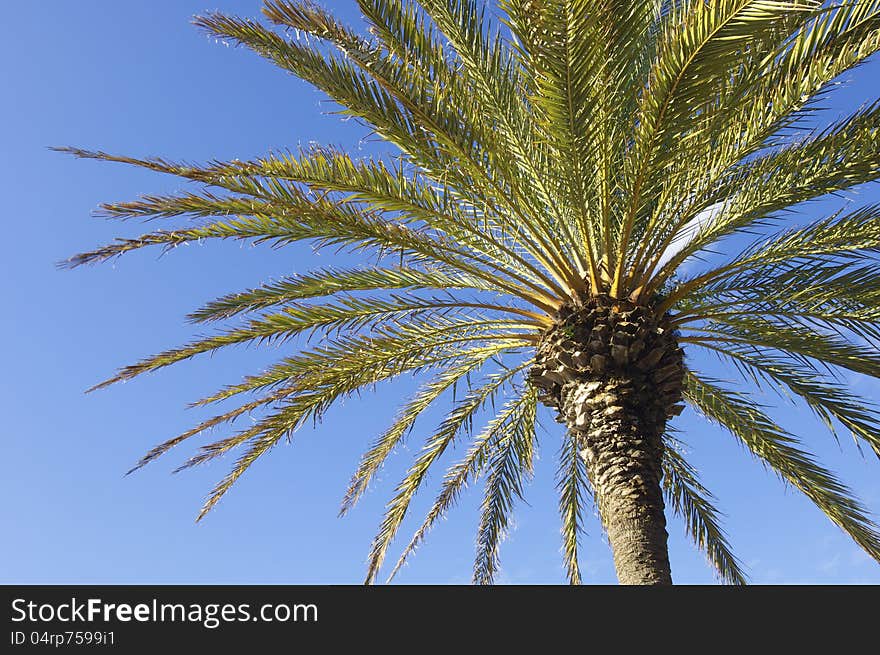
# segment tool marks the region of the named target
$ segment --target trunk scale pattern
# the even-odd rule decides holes
[[[651,305],[637,305],[600,296],[560,308],[553,325],[543,334],[529,378],[541,390],[540,401],[558,411],[557,419],[577,435],[596,502],[613,551],[618,578],[622,584],[671,584],[662,489],[663,436],[667,420],[682,411],[683,355],[667,316],[657,316]]]

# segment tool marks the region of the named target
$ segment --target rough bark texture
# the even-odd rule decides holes
[[[671,584],[663,499],[661,490],[662,432],[658,433],[655,425],[642,419],[644,397],[640,399],[631,380],[611,378],[605,381],[587,382],[572,389],[565,397],[564,411],[569,427],[577,431],[583,448],[581,452],[613,553],[619,582],[623,584]]]
[[[601,517],[612,547],[619,581],[623,584],[671,584],[661,480],[662,476],[663,435],[668,418],[680,413],[683,370],[682,353],[666,316],[657,316],[650,306],[639,306],[597,296],[561,309],[554,325],[544,335],[529,379],[542,390],[541,401],[559,411],[557,419],[578,435]]]

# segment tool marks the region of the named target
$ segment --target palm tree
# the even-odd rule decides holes
[[[746,580],[721,528],[712,498],[683,454],[670,422],[686,405],[725,429],[767,467],[803,493],[872,557],[880,560],[880,535],[861,503],[750,395],[756,382],[795,396],[833,429],[842,427],[880,456],[880,413],[845,387],[838,372],[880,377],[880,206],[847,206],[817,222],[798,221],[798,204],[880,178],[880,104],[871,104],[833,125],[805,128],[836,79],[880,49],[880,0],[856,0],[833,6],[807,0],[501,0],[489,9],[472,0],[357,0],[370,31],[352,29],[315,4],[272,0],[262,8],[271,25],[218,13],[195,18],[195,24],[217,37],[244,45],[318,88],[400,154],[356,160],[340,150],[316,147],[257,159],[192,165],[67,148],[76,156],[131,164],[197,182],[197,191],[101,206],[108,217],[191,221],[76,255],[67,266],[98,262],[151,245],[167,249],[195,240],[233,239],[351,249],[370,257],[363,266],[322,268],[219,298],[189,316],[196,323],[231,322],[221,331],[130,365],[97,388],[234,344],[290,341],[290,356],[196,403],[204,406],[237,397],[247,400],[149,451],[136,466],[141,467],[187,439],[256,411],[258,421],[200,449],[182,469],[242,449],[230,473],[212,490],[199,517],[208,512],[257,458],[343,397],[403,374],[424,374],[426,381],[364,455],[345,495],[342,512],[352,509],[390,453],[405,440],[422,412],[464,386],[394,491],[369,556],[367,582],[375,581],[390,545],[429,469],[457,440],[470,440],[462,459],[447,470],[434,505],[393,568],[392,576],[468,484],[485,475],[473,581],[491,583],[512,507],[532,469],[539,404],[549,406],[562,424],[558,484],[565,562],[571,583],[579,583],[578,538],[590,497],[599,509],[621,584],[670,584],[664,500],[679,515],[725,583]],[[743,378],[741,389],[696,371],[691,349],[713,352]],[[730,255],[702,258],[721,242]]]

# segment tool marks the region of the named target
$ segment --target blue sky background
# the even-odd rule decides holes
[[[340,121],[317,92],[247,51],[216,44],[188,24],[191,16],[207,8],[256,16],[258,0],[84,0],[5,3],[5,36],[0,42],[0,175],[4,212],[0,281],[2,292],[0,403],[3,465],[0,477],[0,583],[357,583],[362,580],[369,546],[389,493],[409,463],[419,435],[383,471],[377,484],[351,516],[337,519],[338,503],[361,452],[390,421],[394,404],[415,388],[409,379],[335,408],[318,430],[304,429],[257,463],[205,521],[193,523],[204,495],[229,467],[230,458],[178,475],[168,475],[198,444],[190,444],[132,476],[122,475],[147,449],[207,416],[184,405],[261,367],[281,353],[251,348],[206,357],[87,396],[82,392],[122,365],[189,339],[199,330],[183,321],[186,313],[213,297],[320,264],[340,263],[329,251],[316,257],[307,246],[281,249],[217,243],[181,248],[160,259],[156,251],[143,251],[106,265],[72,271],[56,271],[55,262],[119,236],[138,235],[142,226],[107,222],[88,215],[101,202],[185,188],[184,183],[131,168],[76,160],[47,150],[51,145],[72,145],[138,156],[160,155],[173,159],[247,158],[312,141],[375,153],[357,124]],[[880,583],[880,568],[795,490],[787,490],[724,434],[688,411],[677,421],[695,463],[723,509],[731,541],[755,583]],[[560,429],[547,417],[536,474],[502,551],[504,583],[563,583],[554,476]],[[402,583],[466,583],[470,578],[480,493],[473,487],[399,575]],[[788,406],[777,414],[877,512],[880,508],[880,463],[860,457],[846,437],[839,447],[804,408]],[[669,526],[673,576],[678,583],[712,583],[713,575],[674,517]],[[587,582],[614,583],[610,551],[593,516],[581,549]],[[834,118],[875,94],[880,68],[875,60],[859,70],[827,106]],[[391,559],[421,520],[440,475],[415,504]],[[877,398],[878,383],[853,378],[857,391]],[[355,21],[353,0],[325,4]],[[859,201],[880,201],[876,186],[859,190]],[[808,207],[814,216],[827,205]]]

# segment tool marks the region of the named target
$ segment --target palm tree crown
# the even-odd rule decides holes
[[[399,156],[358,160],[330,147],[196,166],[67,148],[76,156],[127,163],[197,182],[197,191],[101,206],[109,218],[180,219],[186,222],[74,256],[68,266],[99,262],[149,245],[167,248],[201,239],[243,239],[280,245],[301,241],[362,252],[371,258],[363,267],[319,269],[217,299],[192,313],[195,323],[228,322],[216,333],[126,367],[100,387],[234,344],[289,340],[290,356],[197,403],[244,398],[239,405],[156,447],[137,464],[141,467],[190,437],[255,411],[255,423],[201,448],[183,468],[240,450],[232,470],[210,493],[200,516],[208,512],[257,458],[346,395],[407,373],[423,373],[426,381],[364,455],[343,500],[343,513],[357,502],[386,458],[406,439],[419,415],[457,385],[466,387],[427,439],[391,499],[370,553],[367,580],[372,583],[427,471],[457,440],[469,439],[463,458],[446,472],[437,500],[393,568],[392,575],[469,483],[485,476],[474,581],[492,582],[511,508],[532,468],[540,402],[554,409],[562,428],[558,483],[565,561],[571,582],[579,583],[578,536],[589,497],[597,502],[623,582],[669,582],[663,501],[678,513],[725,583],[746,580],[722,532],[711,496],[686,460],[668,422],[687,405],[726,429],[761,461],[802,492],[873,557],[880,560],[880,536],[862,505],[747,393],[695,371],[691,348],[712,352],[744,377],[799,397],[833,430],[841,426],[880,456],[880,414],[834,377],[842,369],[880,378],[880,266],[880,206],[850,206],[813,223],[789,223],[797,204],[880,178],[880,104],[870,104],[828,127],[803,127],[834,80],[880,49],[880,0],[854,0],[831,6],[809,0],[500,0],[490,8],[472,0],[357,0],[369,31],[350,28],[313,3],[272,0],[262,10],[274,26],[217,13],[196,18],[195,23],[215,36],[246,46],[319,89],[399,152]],[[700,267],[681,268],[717,246],[743,243],[736,235],[752,235],[750,244]],[[473,428],[490,402],[495,409],[484,426]]]

